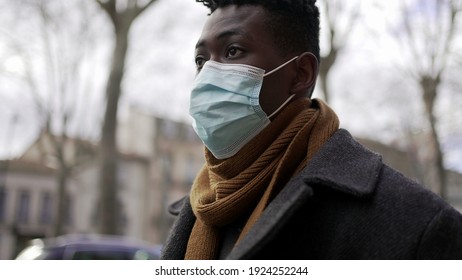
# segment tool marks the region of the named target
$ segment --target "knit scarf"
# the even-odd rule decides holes
[[[235,156],[221,160],[217,159],[206,149],[205,153],[206,163],[199,172],[194,182],[191,190],[190,199],[193,211],[197,219],[194,225],[188,242],[185,259],[216,259],[220,246],[221,228],[246,215],[251,213],[238,239],[237,243],[246,235],[271,201],[292,177],[304,168],[316,152],[339,127],[339,121],[335,113],[321,100],[301,98],[289,103],[265,129],[248,143]]]

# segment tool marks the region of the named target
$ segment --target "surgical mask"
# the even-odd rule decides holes
[[[283,108],[295,95],[293,94],[276,110],[268,117],[259,104],[259,97],[264,77],[269,75],[280,69],[297,58],[295,57],[266,74],[264,70],[253,66],[240,64],[224,64],[213,61],[207,61],[196,78],[192,89],[190,101],[190,114],[193,119],[193,127],[199,137],[211,153],[218,159],[224,159],[233,156],[246,144],[270,124],[270,118]]]

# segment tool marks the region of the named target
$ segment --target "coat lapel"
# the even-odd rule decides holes
[[[301,180],[295,180],[284,188],[275,198],[265,210],[246,236],[241,241],[230,253],[226,259],[250,259],[263,248],[267,245],[266,244],[276,236],[280,229],[284,227],[286,221],[288,221],[291,216],[313,196],[313,192],[311,188],[307,187]]]

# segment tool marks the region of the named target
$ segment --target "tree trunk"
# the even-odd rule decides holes
[[[434,158],[436,170],[438,187],[439,187],[439,193],[442,198],[447,200],[448,198],[447,181],[445,169],[444,164],[444,158],[439,139],[439,136],[436,127],[436,122],[433,112],[429,116],[431,129],[432,141],[434,148]]]
[[[323,96],[324,99],[326,103],[329,103],[329,95],[327,79],[328,75],[328,69],[326,72],[320,71],[319,75],[320,77],[320,84]]]
[[[437,94],[437,88],[439,84],[439,77],[435,78],[425,76],[421,78],[420,84],[423,94],[423,100],[424,100],[427,117],[430,125],[431,131],[430,138],[431,136],[432,149],[434,161],[434,166],[436,170],[437,181],[436,192],[444,199],[448,199],[447,186],[447,181],[445,169],[444,164],[444,157],[439,139],[439,137],[436,126],[436,119],[434,115],[434,110],[433,110]]]
[[[100,181],[101,195],[100,200],[101,204],[100,213],[100,232],[104,234],[118,234],[117,220],[118,221],[116,208],[117,202],[117,192],[118,188],[117,183],[117,145],[116,141],[118,102],[121,94],[121,85],[125,64],[125,60],[128,47],[128,37],[129,25],[120,25],[115,27],[116,37],[116,41],[113,55],[111,68],[106,91],[107,104],[102,132],[101,147],[101,168]]]
[[[56,213],[53,231],[53,236],[58,236],[63,234],[64,232],[63,230],[65,214],[65,199],[66,195],[68,174],[68,170],[64,164],[59,164],[57,183],[58,183],[57,196],[57,202]]]
[[[329,52],[327,56],[322,57],[321,60],[319,71],[319,75],[321,82],[321,87],[326,103],[329,103],[330,97],[330,92],[328,86],[328,79],[329,73],[336,60],[338,51],[332,43],[331,47],[331,51]]]
[[[121,85],[124,73],[126,56],[128,48],[128,36],[131,25],[138,16],[157,0],[151,0],[141,4],[136,1],[125,1],[126,9],[122,11],[117,9],[117,0],[111,0],[107,1],[95,0],[107,14],[111,20],[113,24],[116,39],[110,72],[106,89],[106,109],[102,131],[100,155],[100,164],[101,168],[100,179],[100,200],[101,204],[99,209],[100,225],[100,232],[104,234],[118,234],[119,217],[122,211],[116,211],[119,204],[117,200],[118,185],[117,184],[117,145],[116,141],[117,129],[117,115],[119,99],[121,95]]]

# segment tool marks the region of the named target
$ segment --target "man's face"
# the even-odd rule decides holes
[[[266,24],[268,14],[262,7],[251,5],[239,6],[231,5],[226,7],[215,10],[209,17],[205,24],[195,49],[195,59],[198,72],[206,61],[211,60],[222,63],[235,64],[245,64],[255,66],[263,69],[268,72],[274,69],[293,57],[291,56],[283,56],[275,44],[276,40]],[[260,96],[260,103],[263,110],[268,115],[275,111],[290,95],[290,90],[295,66],[290,64],[264,78]]]

